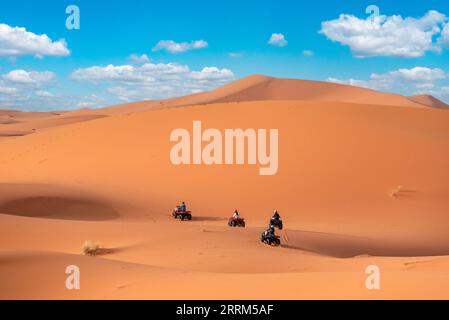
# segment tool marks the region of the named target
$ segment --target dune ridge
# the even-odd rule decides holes
[[[279,101],[298,100],[309,101],[342,102],[372,105],[387,105],[409,107],[426,107],[448,109],[448,105],[429,95],[407,97],[396,94],[379,92],[370,89],[340,84],[326,82],[295,79],[283,79],[260,75],[253,75],[238,80],[208,92],[198,93],[186,96],[163,100],[143,101],[111,106],[97,109],[81,109],[70,111],[44,112],[23,112],[12,110],[0,110],[0,137],[17,136],[27,135],[43,129],[66,124],[93,120],[102,117],[127,114],[149,110],[155,110],[195,105],[200,105],[220,103],[259,101]],[[10,132],[20,132],[20,135],[12,134]]]

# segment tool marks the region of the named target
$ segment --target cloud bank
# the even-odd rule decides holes
[[[446,46],[449,44],[449,33],[448,18],[444,15],[432,9],[422,17],[418,18],[414,18],[410,17],[404,18],[399,15],[387,16],[384,15],[374,19],[361,19],[349,14],[341,14],[338,19],[323,22],[320,33],[324,35],[329,39],[344,45],[349,46],[354,56],[360,58],[378,56],[389,56],[415,58],[424,56],[426,52],[430,51],[437,52],[441,51],[443,45]],[[435,37],[439,40],[434,41]]]
[[[28,31],[24,28],[18,27],[14,27],[4,24],[0,24],[0,56],[15,57],[29,55],[38,57],[51,56],[68,56],[70,52],[65,41],[63,39],[58,41],[52,41],[46,34],[38,35]]]

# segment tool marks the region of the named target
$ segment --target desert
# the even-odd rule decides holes
[[[145,101],[102,108],[59,112],[21,112],[9,110],[0,111],[0,299],[407,299],[449,299],[449,113],[447,105],[431,96],[409,97],[340,84],[256,75],[238,80],[215,90],[166,100]],[[248,163],[227,165],[201,163],[193,166],[174,165],[170,159],[173,143],[169,137],[174,129],[191,127],[195,120],[223,132],[229,128],[279,129],[278,169],[273,175],[260,175],[258,165]],[[275,208],[280,213],[285,225],[283,230],[275,230],[281,240],[280,247],[270,247],[259,241]],[[76,265],[80,271],[80,290],[69,290],[66,286],[66,267]],[[194,216],[191,222],[171,218],[172,208],[184,200]],[[246,228],[229,228],[226,223],[236,208],[247,221]],[[380,269],[380,289],[367,288],[366,280],[373,265]],[[98,244],[101,249],[96,255],[83,255],[82,247],[86,240]]]

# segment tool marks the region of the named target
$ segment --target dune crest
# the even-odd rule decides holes
[[[449,109],[449,105],[434,97],[430,95],[415,95],[417,96],[412,96],[408,98],[414,102],[419,103],[426,106],[434,108],[443,109]]]

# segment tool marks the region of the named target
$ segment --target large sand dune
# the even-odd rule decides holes
[[[448,298],[449,278],[449,111],[424,100],[334,84],[253,76],[208,93],[162,101],[144,102],[95,110],[84,110],[27,117],[23,114],[13,123],[0,125],[0,131],[23,122],[42,124],[33,134],[19,137],[4,137],[0,142],[0,294],[2,298],[341,298]],[[201,120],[204,128],[279,128],[279,172],[272,176],[259,176],[257,165],[175,166],[170,161],[170,132],[177,128],[191,129],[193,120]],[[258,240],[274,208],[279,210],[286,224],[280,248],[265,247]],[[77,264],[85,271],[81,291],[66,291],[64,268],[69,264]],[[382,272],[382,291],[370,291],[365,288],[365,268],[372,264],[380,265]],[[176,202],[186,200],[194,215],[193,222],[172,221],[169,215]],[[80,248],[85,240],[101,242],[106,250],[98,257],[81,257]],[[226,228],[227,218],[237,207],[247,219],[248,228],[237,230]],[[274,290],[269,292],[259,290],[261,283],[274,283]]]

